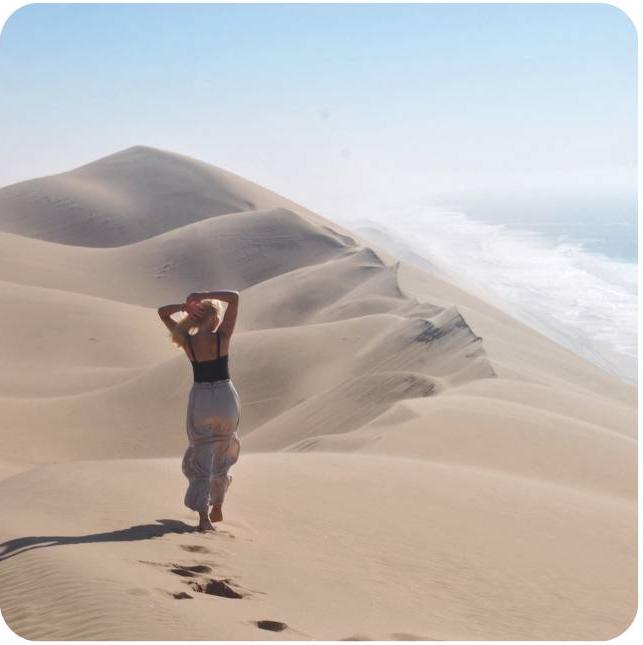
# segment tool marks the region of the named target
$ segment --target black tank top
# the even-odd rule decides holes
[[[219,333],[215,332],[217,339],[217,359],[209,360],[200,362],[196,361],[195,353],[191,341],[190,335],[188,333],[188,341],[193,359],[191,359],[194,377],[194,382],[213,382],[230,378],[228,367],[228,355],[220,356],[220,342]]]

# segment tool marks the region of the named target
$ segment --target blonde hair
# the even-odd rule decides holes
[[[223,301],[215,299],[206,299],[199,302],[205,311],[205,315],[201,323],[198,323],[186,312],[184,316],[176,325],[169,335],[172,342],[179,347],[182,348],[186,346],[188,337],[193,329],[199,330],[201,326],[206,323],[214,311],[216,311],[220,326],[226,310]]]

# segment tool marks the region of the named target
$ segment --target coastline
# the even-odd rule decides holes
[[[5,333],[16,339],[3,356],[8,368],[0,382],[5,446],[0,483],[0,567],[6,583],[0,590],[0,609],[9,627],[24,638],[54,640],[331,640],[608,639],[624,631],[636,615],[637,481],[637,390],[504,312],[482,296],[401,259],[343,227],[236,175],[181,155],[139,146],[57,176],[0,192],[0,273]],[[210,536],[193,532],[194,515],[182,505],[185,482],[179,464],[185,441],[185,404],[192,373],[155,316],[156,307],[191,291],[222,286],[239,289],[242,301],[231,353],[230,373],[240,394],[242,451],[224,507],[224,520]],[[183,195],[180,221],[166,195]],[[279,632],[262,629],[263,619],[286,624]],[[48,325],[32,312],[44,304]],[[100,205],[104,219],[88,217]],[[51,368],[40,377],[43,359]]]

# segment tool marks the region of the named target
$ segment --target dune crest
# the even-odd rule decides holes
[[[626,629],[636,610],[636,388],[613,377],[434,272],[412,266],[306,208],[226,170],[168,151],[138,145],[58,175],[30,180],[0,189],[0,271],[4,369],[0,382],[4,434],[0,476],[0,565],[5,583],[0,589],[0,609],[11,629],[28,639],[345,640],[448,639],[609,639]],[[185,445],[185,407],[193,373],[184,353],[172,344],[155,308],[184,298],[191,290],[239,289],[242,303],[230,353],[230,372],[241,397],[242,456],[235,469],[223,521],[211,536],[192,533],[193,515],[182,504],[185,484],[179,464]]]

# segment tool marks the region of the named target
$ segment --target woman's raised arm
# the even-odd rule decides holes
[[[162,306],[158,308],[158,312],[161,317],[170,315],[179,311],[185,311],[185,303],[180,303],[178,304],[170,304]]]
[[[177,324],[171,317],[172,314],[181,311],[185,311],[185,306],[184,302],[179,304],[170,304],[163,306],[159,307],[157,311],[163,323],[167,326],[171,332]]]

